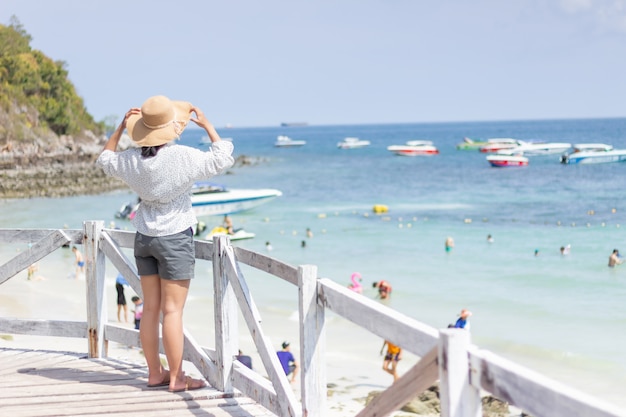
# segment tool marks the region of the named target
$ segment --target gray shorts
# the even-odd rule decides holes
[[[162,278],[168,280],[185,280],[194,278],[195,264],[195,249],[192,229],[190,227],[188,230],[168,236],[155,237],[147,236],[137,232],[135,238],[134,254],[139,275],[152,275],[157,274]]]

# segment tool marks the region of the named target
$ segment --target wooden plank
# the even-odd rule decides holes
[[[234,251],[237,261],[282,279],[292,284],[297,286],[298,282],[298,268],[263,254],[247,250],[239,247],[235,247]]]
[[[213,254],[214,250],[212,242],[200,239],[194,239],[196,258],[205,260],[213,262]]]
[[[103,229],[110,238],[114,241],[117,246],[130,249],[134,248],[134,243],[136,232],[127,231],[116,229]]]
[[[565,417],[609,417],[626,416],[626,412],[577,390],[564,385],[535,372],[498,356],[490,352],[474,348],[469,350],[469,355],[471,370],[471,381],[474,386],[484,389],[496,397],[529,413],[536,416]]]
[[[363,410],[358,413],[356,417],[380,417],[388,415],[408,402],[417,395],[424,391],[437,381],[438,377],[438,346],[436,346],[422,358],[419,362],[403,375],[390,387],[374,398]]]
[[[470,384],[469,362],[467,350],[470,344],[470,332],[464,329],[445,329],[440,331],[439,360],[441,417],[482,417],[482,408],[480,390]]]
[[[299,307],[300,335],[301,399],[303,416],[320,416],[326,414],[327,379],[325,359],[326,349],[326,342],[325,311],[324,306],[318,303],[317,276],[317,267],[310,265],[300,266],[298,270],[299,274]]]
[[[0,332],[12,334],[35,335],[60,337],[87,338],[87,322],[48,320],[26,319],[0,318]]]
[[[129,328],[114,324],[108,323],[104,327],[104,336],[107,341],[112,341],[126,346],[130,346],[137,347],[141,346],[139,334],[139,331],[133,328]]]
[[[192,362],[197,369],[210,384],[214,386],[217,376],[217,370],[214,362],[205,351],[195,340],[187,330],[183,329],[185,339],[184,344],[183,359]]]
[[[233,393],[232,381],[233,359],[238,353],[238,321],[237,300],[231,283],[224,271],[222,259],[225,255],[226,247],[230,244],[228,236],[218,236],[214,239],[213,270],[214,305],[214,320],[216,355],[215,359],[217,370],[217,379],[215,387],[221,391]]]
[[[54,230],[34,243],[26,250],[19,253],[5,263],[0,266],[0,285],[34,263],[38,261],[55,250],[70,242],[71,238],[62,230]]]
[[[438,342],[438,334],[437,330],[418,321],[381,304],[373,300],[356,293],[329,279],[323,278],[318,280],[319,295],[321,302],[328,308],[343,317],[376,335],[421,357],[430,351]]]
[[[233,246],[227,246],[224,251],[224,271],[232,284],[241,311],[269,378],[277,394],[278,403],[267,404],[260,401],[267,397],[256,398],[253,393],[246,393],[272,411],[283,416],[300,416],[300,411],[294,394],[271,343],[260,325],[262,321],[261,316],[258,310],[234,255]]]
[[[57,231],[59,229],[16,229],[4,228],[0,230],[0,243],[30,243],[39,241],[44,238]],[[70,238],[70,244],[82,244],[83,233],[82,229],[63,229],[63,233]]]
[[[141,298],[143,297],[140,281],[135,263],[130,260],[107,232],[103,232],[101,236],[100,248],[115,267],[125,278],[134,292]]]
[[[108,321],[107,317],[105,283],[105,270],[106,260],[105,255],[99,247],[104,221],[86,221],[84,225],[85,275],[86,279],[87,309],[88,341],[88,352],[90,357],[101,357],[105,355],[104,324]]]

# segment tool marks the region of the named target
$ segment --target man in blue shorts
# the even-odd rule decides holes
[[[278,357],[281,364],[285,373],[289,377],[290,375],[290,382],[293,383],[294,382],[298,372],[298,364],[293,355],[290,351],[290,346],[289,342],[282,342],[282,350],[277,352]]]

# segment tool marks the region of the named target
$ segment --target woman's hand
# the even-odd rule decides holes
[[[215,142],[221,140],[220,136],[216,131],[214,127],[208,120],[202,111],[195,106],[191,108],[191,112],[196,114],[196,117],[191,117],[190,120],[200,127],[204,128],[210,138],[211,142]]]
[[[125,115],[125,116],[120,125],[122,131],[126,128],[127,120],[133,115],[142,113],[140,108],[131,108]]]

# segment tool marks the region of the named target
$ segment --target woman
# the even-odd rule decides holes
[[[195,257],[192,227],[198,223],[192,209],[190,191],[194,182],[217,175],[233,165],[233,144],[228,141],[223,141],[201,110],[187,102],[173,101],[164,96],[154,96],[145,101],[141,108],[131,108],[106,144],[96,163],[108,174],[121,179],[140,197],[141,202],[132,223],[136,230],[134,253],[142,288],[144,305],[140,329],[140,337],[148,368],[148,386],[168,386],[171,392],[202,388],[207,385],[202,381],[185,376],[182,366],[184,340],[183,331],[183,310],[191,280],[194,276]],[[190,120],[206,131],[212,143],[212,150],[207,152],[173,143],[180,136]],[[159,356],[159,313],[163,314],[162,336],[169,371],[162,368]],[[124,129],[138,147],[116,152],[117,146]]]

